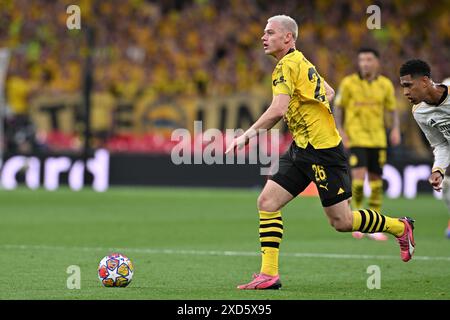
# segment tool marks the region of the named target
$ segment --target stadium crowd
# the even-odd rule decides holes
[[[220,1],[216,0],[108,1],[80,0],[82,30],[68,30],[66,26],[66,7],[74,2],[69,0],[52,1],[0,0],[0,47],[7,47],[13,50],[6,90],[11,114],[27,114],[30,99],[36,94],[48,93],[54,95],[79,92],[82,87],[83,65],[87,50],[85,32],[87,26],[92,25],[95,33],[94,68],[94,91],[107,93],[115,98],[135,99],[145,93],[160,95],[210,96],[247,92],[268,86],[274,63],[264,55],[260,39],[267,17],[285,12],[300,22],[298,48],[308,56],[331,85],[336,88],[343,77],[356,69],[356,52],[360,46],[375,46],[381,53],[382,73],[397,84],[399,66],[406,58],[421,57],[433,65],[433,79],[439,82],[450,75],[450,24],[450,11],[441,9],[444,1],[415,1],[413,5],[405,0],[375,1],[381,8],[381,29],[368,30],[366,23],[368,16],[366,9],[374,1],[335,1],[321,0],[305,2],[285,1],[241,0]],[[397,86],[400,108],[409,109]]]

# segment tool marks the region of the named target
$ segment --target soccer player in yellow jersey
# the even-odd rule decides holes
[[[385,119],[385,113],[391,113],[393,123],[389,138],[392,146],[400,144],[400,133],[398,116],[396,110],[394,87],[389,79],[379,74],[379,53],[373,48],[361,48],[358,53],[358,62],[359,72],[349,75],[342,80],[335,99],[335,110],[336,124],[343,141],[345,148],[350,148],[349,163],[352,169],[352,209],[362,209],[364,180],[367,173],[371,190],[371,194],[368,203],[370,209],[380,212],[382,203],[383,189],[382,175],[383,167],[386,161],[386,149],[387,145]],[[387,240],[387,236],[381,233],[367,234],[371,239],[380,240]],[[363,234],[355,231],[352,235],[356,238],[362,238]]]
[[[244,134],[234,139],[227,148],[226,153],[236,149],[243,148],[259,129],[270,129],[284,117],[294,140],[289,149],[280,159],[278,172],[269,178],[256,203],[259,211],[259,233],[261,245],[262,263],[260,271],[249,283],[238,286],[239,289],[277,289],[281,287],[278,265],[279,247],[283,234],[283,225],[281,208],[306,188],[312,180],[318,188],[322,205],[331,225],[338,231],[343,232],[360,231],[365,233],[372,232],[386,232],[394,235],[400,244],[401,258],[405,262],[410,260],[414,251],[413,220],[406,217],[398,219],[389,217],[372,210],[363,210],[351,211],[349,204],[351,194],[350,175],[347,168],[347,162],[342,143],[331,112],[328,100],[332,97],[332,90],[325,82],[316,69],[295,47],[298,31],[296,21],[286,15],[278,15],[268,19],[262,39],[265,53],[274,56],[278,61],[272,76],[273,99],[270,106]]]

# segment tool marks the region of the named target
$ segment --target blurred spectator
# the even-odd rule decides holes
[[[267,17],[283,11],[300,21],[299,48],[325,69],[320,72],[325,75],[331,84],[336,85],[345,74],[353,70],[352,53],[363,44],[377,46],[388,63],[383,71],[392,79],[397,79],[397,68],[405,58],[418,55],[435,65],[437,79],[450,72],[448,42],[450,35],[450,11],[441,9],[444,1],[417,1],[405,7],[403,0],[384,1],[381,5],[381,29],[368,30],[366,24],[366,9],[372,1],[344,1],[334,2],[323,0],[306,3],[293,3],[289,1],[266,2],[249,0],[224,2],[216,0],[179,1],[175,0],[155,1],[101,1],[83,0],[80,4],[84,23],[92,22],[96,30],[95,62],[97,66],[97,74],[112,87],[131,87],[136,91],[143,87],[153,86],[159,91],[172,94],[231,93],[237,90],[245,91],[264,80],[264,74],[272,68],[270,61],[264,56],[259,39]],[[0,0],[2,10],[0,14],[0,46],[22,47],[29,61],[39,62],[37,68],[48,70],[52,75],[51,86],[62,91],[79,91],[80,73],[84,47],[83,31],[65,29],[66,7],[71,4],[71,0],[49,1]],[[95,15],[91,8],[95,3]],[[426,22],[427,28],[420,27]],[[119,92],[129,91],[123,88]]]
[[[20,56],[15,56],[11,64],[11,71],[6,82],[6,94],[8,110],[5,119],[5,137],[7,150],[14,153],[29,154],[36,151],[35,128],[29,117],[28,109],[31,96],[37,91],[37,84],[33,82],[31,75],[30,77],[29,67]]]

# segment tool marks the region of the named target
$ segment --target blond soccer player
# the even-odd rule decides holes
[[[279,249],[283,234],[283,223],[281,209],[307,187],[312,180],[318,188],[322,205],[331,225],[338,231],[343,232],[360,231],[364,233],[372,232],[384,232],[394,235],[400,244],[401,259],[406,262],[410,260],[414,251],[413,220],[407,217],[399,218],[392,218],[369,209],[352,211],[349,204],[351,193],[350,175],[347,168],[347,161],[340,136],[337,130],[328,100],[332,97],[332,90],[320,75],[315,67],[295,46],[298,33],[297,23],[289,16],[280,15],[269,18],[261,39],[265,54],[275,57],[278,62],[272,74],[272,85],[273,99],[270,106],[244,134],[234,139],[227,149],[226,153],[243,148],[259,129],[270,129],[284,117],[294,140],[289,149],[279,160],[279,170],[267,182],[257,200],[257,207],[259,214],[259,233],[262,261],[260,270],[250,282],[238,286],[239,289],[277,289],[281,287],[279,272]]]

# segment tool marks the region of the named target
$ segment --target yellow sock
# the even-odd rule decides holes
[[[397,237],[403,235],[405,228],[404,223],[396,218],[392,218],[381,214],[375,211],[368,209],[353,211],[353,220],[352,231],[359,231],[363,233],[385,232],[393,235]]]
[[[375,211],[380,212],[381,210],[383,194],[383,181],[381,180],[375,180],[369,182],[371,190],[371,194],[369,200],[369,208]]]
[[[260,221],[260,225],[259,230],[261,246],[262,260],[261,273],[273,276],[278,275],[278,268],[279,246],[280,245],[283,233],[283,225],[281,215],[281,211],[273,212],[259,211]]]
[[[355,209],[360,209],[362,205],[363,197],[364,196],[363,192],[364,180],[354,179],[352,182],[352,207]]]

